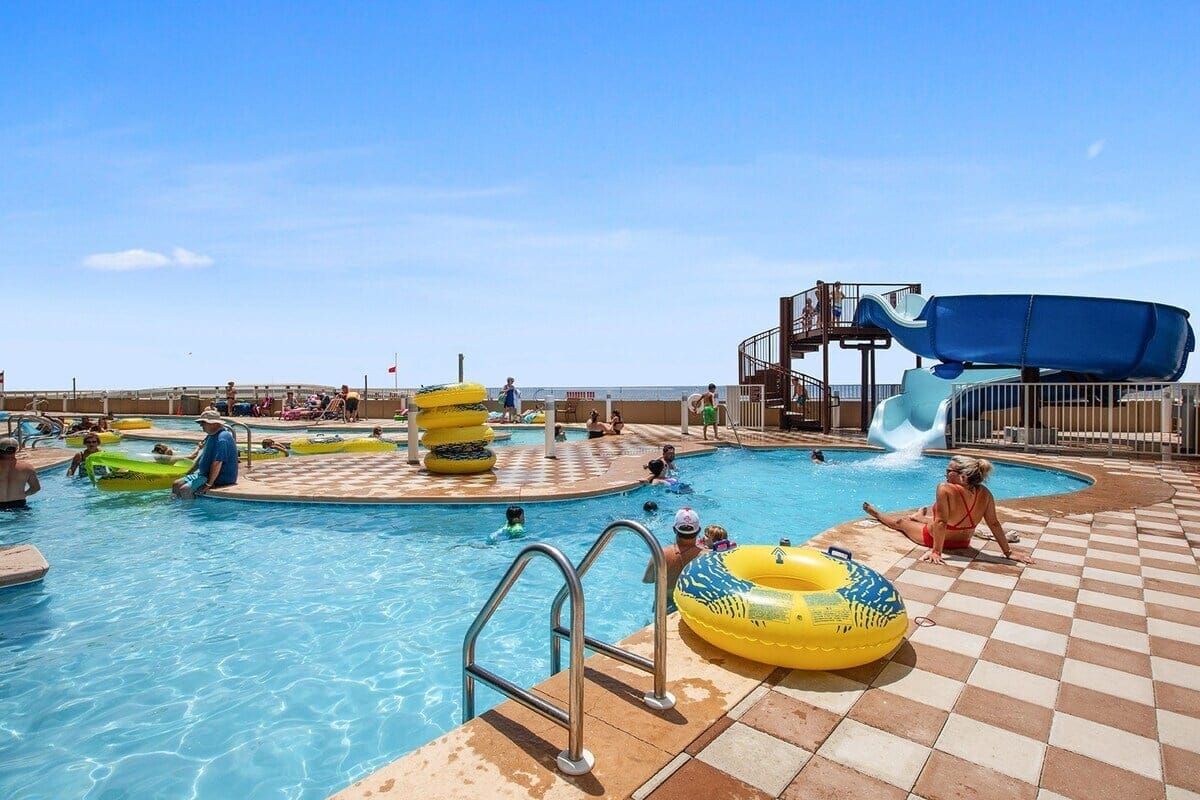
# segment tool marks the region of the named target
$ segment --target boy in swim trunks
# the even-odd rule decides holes
[[[18,509],[27,507],[26,498],[38,492],[41,488],[35,469],[26,461],[18,461],[16,455],[20,445],[14,437],[0,437],[0,510]]]
[[[707,388],[706,392],[702,394],[701,399],[703,427],[703,438],[707,440],[708,426],[712,426],[715,440],[720,440],[719,436],[716,387],[714,383],[710,383]]]

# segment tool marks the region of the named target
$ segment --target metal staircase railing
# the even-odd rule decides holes
[[[245,429],[246,433],[246,470],[252,469],[253,456],[252,439],[252,430],[248,424],[225,418],[221,420],[224,426],[229,429],[231,433],[234,433],[233,428],[237,426]]]
[[[674,707],[675,699],[666,689],[666,563],[661,545],[650,531],[640,524],[629,520],[619,520],[607,526],[575,569],[580,581],[615,535],[623,530],[630,530],[641,538],[649,547],[655,573],[654,647],[653,661],[585,634],[582,639],[587,647],[636,668],[652,674],[654,678],[653,690],[643,696],[643,701],[654,710],[665,710]],[[554,674],[561,670],[561,639],[570,637],[570,632],[560,624],[561,612],[568,595],[568,587],[564,586],[555,597],[551,610],[551,669]]]
[[[502,694],[567,729],[569,748],[559,753],[555,763],[567,775],[584,775],[594,767],[594,756],[583,747],[584,651],[586,647],[653,675],[653,689],[642,698],[648,707],[660,711],[672,708],[677,700],[666,689],[666,625],[667,581],[666,560],[661,546],[651,532],[637,522],[622,519],[606,527],[576,568],[557,547],[542,543],[532,543],[520,551],[467,631],[463,647],[463,723],[475,717],[475,681],[480,680]],[[556,565],[564,577],[564,584],[552,602],[550,619],[552,675],[561,671],[561,640],[567,639],[569,647],[568,676],[568,707],[564,709],[478,664],[475,658],[475,647],[479,635],[529,562],[536,557],[546,557]],[[585,634],[585,600],[581,580],[615,535],[623,530],[630,530],[641,538],[650,549],[655,578],[654,645],[653,659],[649,659]],[[571,605],[569,628],[561,624],[562,607],[569,598]]]
[[[37,413],[29,413],[7,417],[8,435],[17,439],[19,449],[35,449],[39,443],[61,439],[63,435],[63,422]],[[31,433],[24,427],[26,422],[37,424],[45,424],[52,430],[48,433],[41,432]]]

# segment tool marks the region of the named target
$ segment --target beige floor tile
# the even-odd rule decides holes
[[[792,780],[812,755],[796,746],[775,738],[743,724],[736,722],[695,756],[700,760],[746,783],[772,795],[779,795]]]
[[[1096,642],[1126,649],[1141,653],[1150,653],[1149,635],[1143,633],[1101,624],[1077,618],[1072,624],[1071,635],[1077,637]]]
[[[944,608],[994,619],[998,619],[1004,608],[1003,603],[948,591],[937,603],[938,607]]]
[[[1087,605],[1144,616],[1146,612],[1145,603],[1141,601],[1088,590],[1082,588],[1076,597],[1079,604]]]
[[[1143,587],[1143,581],[1140,576],[1092,567],[1084,567],[1082,577],[1086,579],[1139,588]]]
[[[996,639],[1029,648],[1060,656],[1065,653],[1067,645],[1067,636],[1006,621],[1000,621],[996,626],[991,636]]]
[[[1149,635],[1155,636],[1196,645],[1200,645],[1200,627],[1157,619],[1149,619],[1147,623]]]
[[[1161,780],[1162,775],[1159,748],[1156,741],[1084,719],[1060,712],[1055,714],[1050,737],[1050,744],[1156,780]]]
[[[934,673],[912,668],[896,662],[890,662],[873,683],[875,687],[948,712],[953,707],[962,688],[962,683]]]
[[[988,572],[981,570],[968,568],[961,574],[960,579],[997,587],[1007,589],[1012,589],[1017,583],[1017,577],[1010,575],[1004,575]]]
[[[956,714],[951,714],[935,746],[939,750],[1028,783],[1037,784],[1046,747],[1044,743]]]
[[[1200,752],[1200,719],[1166,710],[1159,709],[1157,713],[1158,719],[1159,739],[1162,743],[1193,752]]]
[[[894,582],[900,589],[902,595],[904,585],[914,585],[944,591],[949,589],[954,583],[953,577],[925,572],[915,571],[910,569]]]
[[[1148,678],[1086,662],[1068,658],[1064,663],[1062,681],[1103,693],[1125,698],[1147,705],[1154,705],[1154,694],[1153,681]]]
[[[844,715],[861,696],[866,686],[850,679],[827,672],[794,670],[776,686],[775,690],[801,701]]]
[[[1008,602],[1014,605],[1069,617],[1073,614],[1075,606],[1074,602],[1040,594],[1022,591],[1018,588],[1009,598]]]
[[[937,625],[919,628],[909,637],[912,641],[973,657],[978,657],[987,641],[986,637]]]
[[[1027,567],[1022,574],[1022,578],[1030,580],[1073,588],[1079,588],[1080,578],[1077,576],[1071,575],[1035,568],[1037,567]]]
[[[1153,567],[1147,567],[1143,566],[1141,571],[1144,578],[1149,579],[1155,579],[1197,587],[1200,587],[1200,574],[1180,572]]]
[[[929,748],[850,719],[845,719],[827,740],[818,753],[822,757],[903,789],[910,790],[916,781],[929,755]]]
[[[1058,682],[1052,679],[988,661],[980,660],[968,679],[968,684],[993,691],[997,693],[1049,708],[1053,708],[1058,690]]]

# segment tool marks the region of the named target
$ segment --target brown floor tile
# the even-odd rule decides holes
[[[1088,540],[1080,538],[1076,546],[1072,546],[1057,542],[1040,542],[1037,546],[1039,550],[1045,550],[1065,553],[1073,555],[1084,555],[1088,545]]]
[[[1194,611],[1173,606],[1168,606],[1146,603],[1147,617],[1174,622],[1187,625],[1196,625],[1200,616]]]
[[[902,598],[913,601],[933,605],[937,603],[945,593],[944,591],[921,586],[907,584],[903,584],[898,587]]]
[[[1145,617],[1132,614],[1080,603],[1075,609],[1075,617],[1081,619],[1125,629],[1146,632],[1147,628]]]
[[[1182,562],[1154,558],[1152,553],[1143,552],[1141,557],[1142,565],[1165,570],[1170,570],[1193,575],[1197,573],[1195,562],[1189,565]]]
[[[959,580],[949,590],[955,593],[998,602],[1007,602],[1013,590],[966,580]]]
[[[940,733],[948,716],[948,712],[878,689],[871,689],[864,694],[850,711],[849,717],[865,724],[927,746],[932,746]]]
[[[1063,682],[1059,687],[1056,709],[1065,713],[1143,736],[1150,739],[1156,739],[1158,735],[1156,714],[1154,708],[1123,698]]]
[[[783,667],[777,667],[763,682],[770,686],[776,686],[792,671],[791,668]]]
[[[961,574],[961,568],[944,565],[937,565],[922,561],[917,561],[909,567],[909,570],[955,578]],[[956,550],[955,553],[969,555],[966,551]]]
[[[1037,787],[934,749],[914,788],[914,794],[932,800],[1034,800],[1039,792]]]
[[[1083,570],[1083,566],[1072,565],[1046,560],[1038,560],[1035,554],[1034,558],[1037,569],[1049,572],[1078,577],[1082,575]]]
[[[1077,597],[1077,589],[1070,587],[1022,578],[1017,584],[1016,590],[1074,602]]]
[[[1171,545],[1149,541],[1139,541],[1139,548],[1144,554],[1149,555],[1150,551],[1167,552],[1185,555],[1190,555],[1186,537],[1179,537],[1179,545]]]
[[[1140,575],[1140,565],[1119,561],[1105,559],[1102,554],[1091,554],[1085,560],[1085,567],[1100,569],[1132,575]]]
[[[814,755],[782,794],[779,800],[848,800],[852,798],[871,798],[875,800],[905,800],[908,793],[896,787],[819,756]],[[696,796],[716,798],[720,795],[707,794]]]
[[[796,745],[810,752],[815,752],[839,723],[842,717],[830,711],[816,707],[775,691],[769,691],[765,696],[742,716],[739,721],[770,735]]]
[[[935,608],[927,616],[939,625],[982,636],[988,636],[995,627],[996,620],[989,618],[945,608]]]
[[[1163,682],[1155,681],[1154,685],[1156,704],[1158,708],[1189,716],[1200,718],[1200,691]]]
[[[720,797],[729,800],[772,800],[771,796],[756,788],[748,785],[696,759],[691,759],[682,766],[652,793],[648,796],[648,800],[695,800],[699,797]]]
[[[685,752],[694,756],[702,750],[722,733],[732,725],[735,720],[728,716],[723,716],[718,719],[707,729],[698,736],[685,748]]]
[[[1070,633],[1072,621],[1070,617],[1058,614],[1054,614],[1020,606],[1008,605],[1004,610],[1001,616],[1001,620],[1023,625],[1037,629],[1065,635]]]
[[[1127,546],[1118,545],[1105,542],[1090,541],[1088,544],[1088,549],[1093,552],[1101,550],[1128,555],[1138,555],[1139,548],[1136,541],[1131,540],[1131,544]]]
[[[1140,588],[1086,578],[1081,581],[1080,589],[1122,597],[1139,600],[1143,599],[1143,592]]]
[[[891,660],[901,664],[931,672],[963,682],[968,678],[976,663],[976,659],[960,654],[916,642],[906,640],[893,656]]]
[[[1057,680],[1061,675],[1064,658],[1037,650],[997,640],[991,640],[985,646],[980,658],[992,662]]]
[[[1162,783],[1056,747],[1048,747],[1041,779],[1041,787],[1074,800],[1162,800],[1165,793]]]
[[[968,684],[957,701],[954,712],[988,724],[1044,742],[1048,740],[1053,719],[1053,710]]]
[[[1171,581],[1166,581],[1159,578],[1144,578],[1144,589],[1176,594],[1194,598],[1200,598],[1200,586],[1193,585]]]
[[[1071,638],[1068,642],[1067,657],[1127,672],[1145,677],[1151,677],[1151,664],[1149,656],[1128,650],[1077,638]]]
[[[1162,749],[1165,779],[1167,784],[1180,787],[1190,791],[1200,793],[1200,754],[1195,753],[1165,744]]]
[[[1200,665],[1200,645],[1195,645],[1185,642],[1151,636],[1150,642],[1151,655],[1161,657],[1194,665]]]

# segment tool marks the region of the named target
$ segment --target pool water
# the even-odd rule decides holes
[[[109,494],[49,471],[29,512],[0,514],[0,544],[34,542],[53,566],[40,584],[0,591],[0,797],[45,798],[77,797],[322,798],[460,723],[461,638],[516,553],[530,540],[550,541],[577,562],[606,524],[621,518],[640,520],[668,544],[674,510],[692,505],[705,523],[721,523],[739,543],[773,543],[786,534],[797,544],[839,521],[859,516],[863,498],[887,509],[928,503],[945,459],[829,451],[830,464],[813,466],[803,451],[725,451],[680,460],[682,475],[695,494],[675,495],[655,486],[605,498],[527,505],[527,539],[486,546],[485,536],[503,524],[503,506],[332,506],[173,500],[164,494]],[[482,635],[476,652],[482,664],[526,686],[548,675],[548,605],[561,580],[547,561],[533,561]],[[622,533],[586,577],[588,632],[614,641],[651,622],[651,587],[639,582],[648,554],[636,536]],[[999,465],[990,485],[999,498],[1078,490],[1086,483],[1061,473]],[[501,699],[481,685],[479,711]],[[648,498],[661,506],[655,514],[641,511]]]

